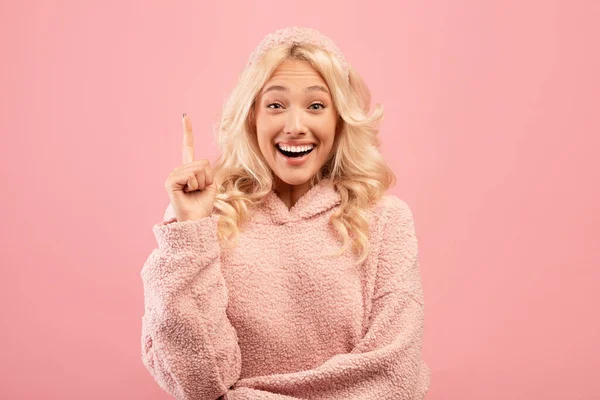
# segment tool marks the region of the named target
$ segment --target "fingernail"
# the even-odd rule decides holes
[[[186,114],[187,113],[183,113],[182,116],[182,118],[185,118]]]

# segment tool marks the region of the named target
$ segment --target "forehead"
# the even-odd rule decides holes
[[[321,85],[327,87],[326,83],[318,72],[307,62],[299,60],[284,60],[275,70],[269,80],[266,82],[265,87],[276,83],[291,87],[293,90],[295,86],[302,86]]]

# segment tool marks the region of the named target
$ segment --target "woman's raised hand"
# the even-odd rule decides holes
[[[195,220],[209,216],[212,213],[215,196],[217,191],[218,183],[214,178],[212,169],[208,160],[204,159],[198,160],[194,160],[194,149],[192,128],[190,118],[183,113],[183,165],[176,167],[170,174],[165,183],[165,187],[169,196],[171,205],[178,222],[189,220]]]

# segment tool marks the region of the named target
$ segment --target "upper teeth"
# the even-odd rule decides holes
[[[290,146],[283,144],[278,144],[278,145],[282,150],[290,152],[302,152],[307,151],[313,148],[315,146],[311,144],[302,146]]]

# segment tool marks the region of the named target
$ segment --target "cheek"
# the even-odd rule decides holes
[[[332,152],[333,148],[333,140],[328,142],[327,142],[326,146],[324,146],[320,155],[323,158],[325,158]]]
[[[258,134],[259,138],[266,140],[270,140],[273,134],[277,133],[277,126],[275,122],[274,122],[272,118],[260,118],[256,120],[256,127]]]
[[[261,152],[267,159],[274,156],[273,152],[274,148],[272,142],[273,142],[273,138],[268,131],[263,130],[259,130],[257,133],[257,140],[259,148]]]
[[[263,155],[267,156],[267,158],[270,153],[270,149],[271,151],[270,144],[268,138],[263,136],[264,137],[259,137],[258,140],[259,147]]]

